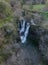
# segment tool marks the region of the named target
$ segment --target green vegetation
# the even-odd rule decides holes
[[[24,5],[23,8],[28,9],[32,11],[33,10],[34,11],[38,11],[42,10],[45,6],[45,5],[38,4],[40,5]]]
[[[14,65],[18,65],[18,62],[21,64],[22,63],[22,58],[23,56],[20,57],[21,54],[22,54],[22,51],[21,50],[22,50],[22,46],[20,44],[21,43],[20,36],[23,35],[23,33],[20,34],[19,32],[19,28],[20,26],[19,25],[20,25],[20,20],[22,19],[23,16],[26,22],[25,24],[25,28],[26,28],[27,23],[29,23],[31,27],[30,27],[30,29],[29,29],[29,34],[28,34],[29,38],[27,39],[27,43],[31,43],[31,44],[35,45],[35,48],[32,47],[31,49],[30,49],[30,47],[31,45],[29,45],[29,47],[26,48],[26,49],[30,49],[31,50],[33,48],[33,50],[32,51],[35,49],[37,49],[38,50],[39,49],[39,50],[41,51],[40,53],[42,54],[42,52],[44,53],[43,51],[45,50],[46,57],[48,62],[48,58],[47,57],[48,55],[47,54],[48,54],[48,48],[47,48],[48,45],[46,45],[46,46],[44,45],[44,42],[46,44],[48,43],[48,37],[46,38],[47,35],[48,35],[48,11],[47,8],[48,8],[48,0],[47,0],[47,3],[46,4],[42,4],[40,3],[40,4],[38,4],[35,2],[35,5],[31,5],[34,4],[34,3],[31,2],[32,4],[29,5],[28,3],[31,3],[29,2],[30,0],[27,0],[27,4],[26,4],[26,0],[20,0],[20,1],[19,0],[0,0],[0,65],[2,65],[1,63],[4,63],[5,60],[5,63],[6,63],[6,60],[7,60],[7,63],[10,63],[12,65],[13,62]],[[33,57],[32,55],[30,56],[30,53],[31,51],[29,51],[29,57],[26,59],[26,57],[25,58],[23,58],[23,62],[25,60],[25,61],[28,61],[29,60],[29,65],[32,63],[32,58],[31,58],[31,63],[30,63],[30,57],[32,56]],[[33,20],[33,23],[35,23],[36,25],[32,25],[31,18]],[[21,54],[19,55],[19,58],[17,54],[20,53],[20,51],[21,51]],[[37,51],[35,50],[34,52],[31,53],[32,54],[32,53],[35,53]],[[41,50],[40,49],[42,48],[43,49],[43,51]],[[21,63],[20,63],[20,58],[21,58]],[[40,63],[42,62],[43,59],[41,58],[42,59]],[[23,48],[23,52],[24,52],[24,48]],[[28,63],[25,62],[25,64],[24,65]],[[44,48],[41,47],[45,46]],[[47,50],[47,53],[46,53],[46,50]],[[41,57],[45,55],[42,55]],[[15,61],[17,64],[15,64]],[[3,65],[6,65],[6,64],[3,64]],[[43,65],[43,64],[40,64],[40,65]],[[18,1],[20,2],[18,3]],[[28,20],[29,22],[27,22]],[[46,36],[44,36],[45,34]],[[41,46],[40,44],[42,44]],[[47,49],[45,50],[45,48]],[[13,57],[16,57],[16,58]],[[22,6],[20,7],[20,6]],[[20,15],[18,16],[18,15]],[[6,24],[6,23],[8,23]],[[47,33],[47,35],[46,34]],[[32,34],[34,34],[32,35]],[[28,50],[27,51],[28,52]],[[38,51],[38,52],[40,52]],[[25,53],[26,54],[26,52]],[[35,58],[35,56],[34,57]],[[18,58],[16,59],[16,58]],[[14,59],[12,60],[12,59]],[[36,64],[36,65],[38,65]],[[34,1],[34,0],[33,0]],[[36,0],[37,1],[37,0]],[[26,31],[26,30],[25,31]],[[46,30],[47,30],[47,31]],[[42,39],[42,40],[41,40]],[[47,40],[46,39],[47,39]],[[29,42],[28,41],[29,41]],[[43,41],[43,42],[42,42]],[[47,43],[46,42],[47,42]],[[43,44],[42,43],[43,43]],[[39,45],[40,45],[40,46]],[[43,46],[42,45],[43,45]],[[19,50],[20,49],[20,50]],[[18,51],[19,51],[19,52]],[[28,54],[28,53],[27,54]],[[10,57],[10,58],[9,57]],[[8,59],[9,58],[9,59]],[[39,59],[40,60],[40,59]],[[8,61],[9,60],[9,61]],[[19,61],[18,61],[19,60]],[[17,61],[17,62],[16,61]],[[11,63],[10,63],[11,62]]]
[[[41,14],[44,18],[48,18],[48,11],[46,11],[42,10],[46,7],[46,5],[42,5],[41,4],[37,5],[28,5],[30,6],[24,5],[23,8],[24,9],[32,13],[32,11],[35,12],[37,12]]]
[[[42,10],[45,6],[45,5],[38,4],[40,5],[33,5],[33,9],[31,5],[30,8],[30,9],[34,11],[38,11]]]
[[[44,22],[40,25],[46,29],[48,29],[48,11],[46,11],[47,7],[48,9],[48,4],[43,4],[45,5],[40,4],[38,5],[24,5],[23,9],[24,8],[26,10],[28,10],[26,11],[32,13],[30,14],[34,16],[34,14],[37,13],[40,15],[40,13],[43,19],[43,21],[41,22]],[[34,11],[35,13],[33,13]],[[44,9],[45,9],[46,10],[44,10]]]
[[[12,17],[11,13],[12,15],[12,12],[11,7],[8,3],[4,1],[0,1],[0,27],[4,25],[2,24],[6,24],[5,23],[10,21]]]
[[[1,27],[6,23],[10,22],[12,18],[12,16],[7,17],[6,19],[0,20],[0,27]]]
[[[11,7],[8,3],[4,1],[0,1],[0,14],[7,16],[9,16],[11,13]]]
[[[9,2],[9,0],[0,0],[1,1]]]
[[[40,11],[41,15],[45,18],[43,19],[48,19],[48,12],[41,11],[41,13]]]

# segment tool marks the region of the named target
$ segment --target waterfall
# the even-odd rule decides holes
[[[27,24],[26,31],[23,33],[25,34],[20,37],[21,38],[21,42],[24,43],[26,42],[27,37],[29,30],[30,26],[28,22]]]
[[[25,20],[21,22],[21,28],[20,33],[24,32],[25,28]],[[22,23],[23,23],[23,24],[22,25]]]
[[[25,43],[26,42],[29,31],[30,25],[31,27],[30,22],[31,22],[32,25],[35,25],[32,19],[29,23],[28,21],[27,23],[26,20],[21,20],[20,23],[20,27],[19,31],[20,35],[21,43]]]

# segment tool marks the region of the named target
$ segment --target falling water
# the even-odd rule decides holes
[[[20,30],[19,31],[20,35],[21,43],[25,43],[27,39],[28,34],[30,26],[30,23],[25,21],[26,20],[22,20],[20,23]],[[31,24],[34,25],[35,25],[33,21],[34,20],[31,20]]]
[[[21,22],[21,28],[20,33],[24,32],[25,28],[25,22],[26,24],[25,20]],[[22,23],[23,23],[23,24],[22,25]]]

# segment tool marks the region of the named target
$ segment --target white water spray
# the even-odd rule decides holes
[[[21,28],[20,33],[24,32],[25,28],[25,20],[23,21],[23,25],[21,21]]]
[[[27,36],[29,31],[30,25],[31,24],[27,23],[26,32],[25,30],[24,35],[20,36],[22,44],[23,43],[25,43],[27,38]],[[25,29],[25,28],[24,27],[24,29]]]

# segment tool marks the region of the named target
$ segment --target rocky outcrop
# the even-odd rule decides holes
[[[47,65],[48,65],[48,30],[37,26],[36,27],[32,26],[32,28],[30,28],[29,36],[27,37],[30,39],[28,39],[32,44],[33,42],[33,45],[37,46],[39,50],[40,55],[44,64]]]
[[[48,65],[48,30],[44,31],[44,32],[41,37],[40,40],[39,45],[39,49],[44,62],[46,62],[47,65]]]

